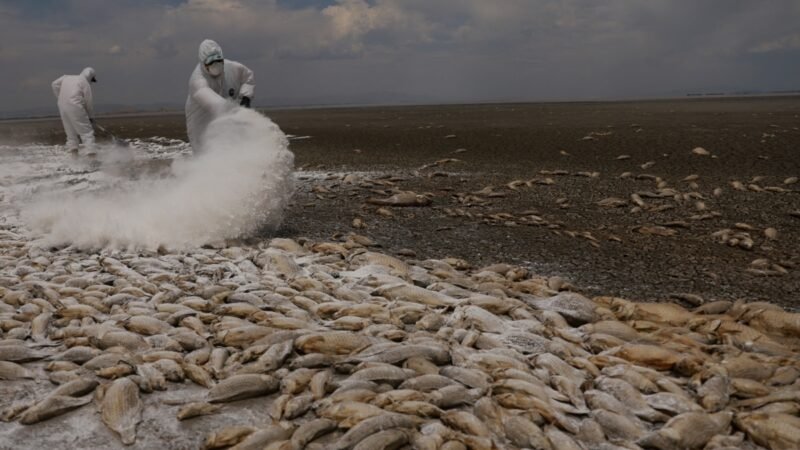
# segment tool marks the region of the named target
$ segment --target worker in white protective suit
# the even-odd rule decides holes
[[[210,122],[220,115],[240,105],[245,107],[249,107],[255,88],[253,72],[241,63],[225,59],[220,46],[212,40],[204,40],[199,46],[199,63],[192,74],[189,81],[189,92],[185,108],[187,127],[187,133],[194,152],[198,154],[204,151],[202,139],[205,130]]]
[[[70,151],[77,151],[79,146],[79,138],[90,153],[94,152],[94,116],[92,91],[90,83],[96,81],[94,68],[87,67],[78,75],[65,75],[59,78],[52,83],[53,92],[58,100],[57,104],[67,138],[65,147]]]

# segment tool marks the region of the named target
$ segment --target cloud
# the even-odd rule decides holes
[[[0,26],[12,39],[0,43],[0,52],[6,69],[0,73],[0,83],[22,87],[0,106],[5,110],[52,104],[49,91],[28,80],[38,77],[49,80],[91,64],[104,74],[104,84],[96,86],[96,102],[138,104],[152,102],[183,103],[189,74],[197,62],[197,46],[205,37],[219,41],[227,57],[243,62],[255,70],[259,85],[256,101],[260,106],[274,102],[314,103],[321,99],[339,102],[404,98],[415,101],[455,101],[608,98],[653,96],[729,86],[766,89],[798,88],[786,66],[799,59],[800,39],[795,27],[800,17],[800,3],[787,0],[759,2],[641,0],[436,0],[117,0],[74,0],[31,2],[0,2]]]
[[[754,46],[750,47],[749,51],[753,53],[766,53],[780,51],[800,50],[800,34],[794,34],[758,44]]]

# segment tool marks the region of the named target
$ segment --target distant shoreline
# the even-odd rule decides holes
[[[785,97],[790,98],[800,97],[800,90],[791,90],[766,93],[688,93],[683,96],[667,97],[651,97],[620,99],[549,100],[545,101],[504,101],[436,103],[341,104],[331,104],[261,107],[255,109],[263,111],[320,110],[359,109],[366,108],[377,108],[434,107],[462,106],[523,105],[584,104],[605,104],[664,102],[686,100],[690,101],[707,100],[726,100],[767,98],[772,99]],[[98,114],[97,117],[115,118],[153,116],[169,116],[183,114],[182,108],[172,110],[148,110],[124,112],[114,112]],[[0,118],[0,122],[31,122],[53,120],[59,119],[58,115],[37,115]]]

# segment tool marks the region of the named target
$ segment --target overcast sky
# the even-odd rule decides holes
[[[673,96],[694,92],[756,90],[790,90],[800,88],[800,0],[701,0],[323,0],[0,0],[0,86],[0,112],[55,106],[49,83],[62,74],[75,74],[88,64],[96,69],[99,83],[94,86],[96,104],[144,105],[158,103],[182,105],[185,100],[188,78],[197,62],[198,45],[205,37],[219,41],[227,58],[239,61],[256,71],[256,105],[289,104],[506,101],[523,100],[570,100]]]

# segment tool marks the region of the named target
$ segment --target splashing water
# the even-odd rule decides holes
[[[294,156],[288,149],[288,141],[277,125],[255,111],[238,108],[212,122],[206,131],[207,151],[198,157],[174,162],[173,167],[174,178],[142,180],[114,190],[89,193],[77,197],[56,193],[22,210],[22,218],[33,233],[40,235],[44,245],[73,245],[80,248],[97,248],[101,247],[156,249],[161,246],[171,249],[181,249],[200,246],[211,242],[248,236],[260,229],[278,227],[293,190],[293,172]]]

